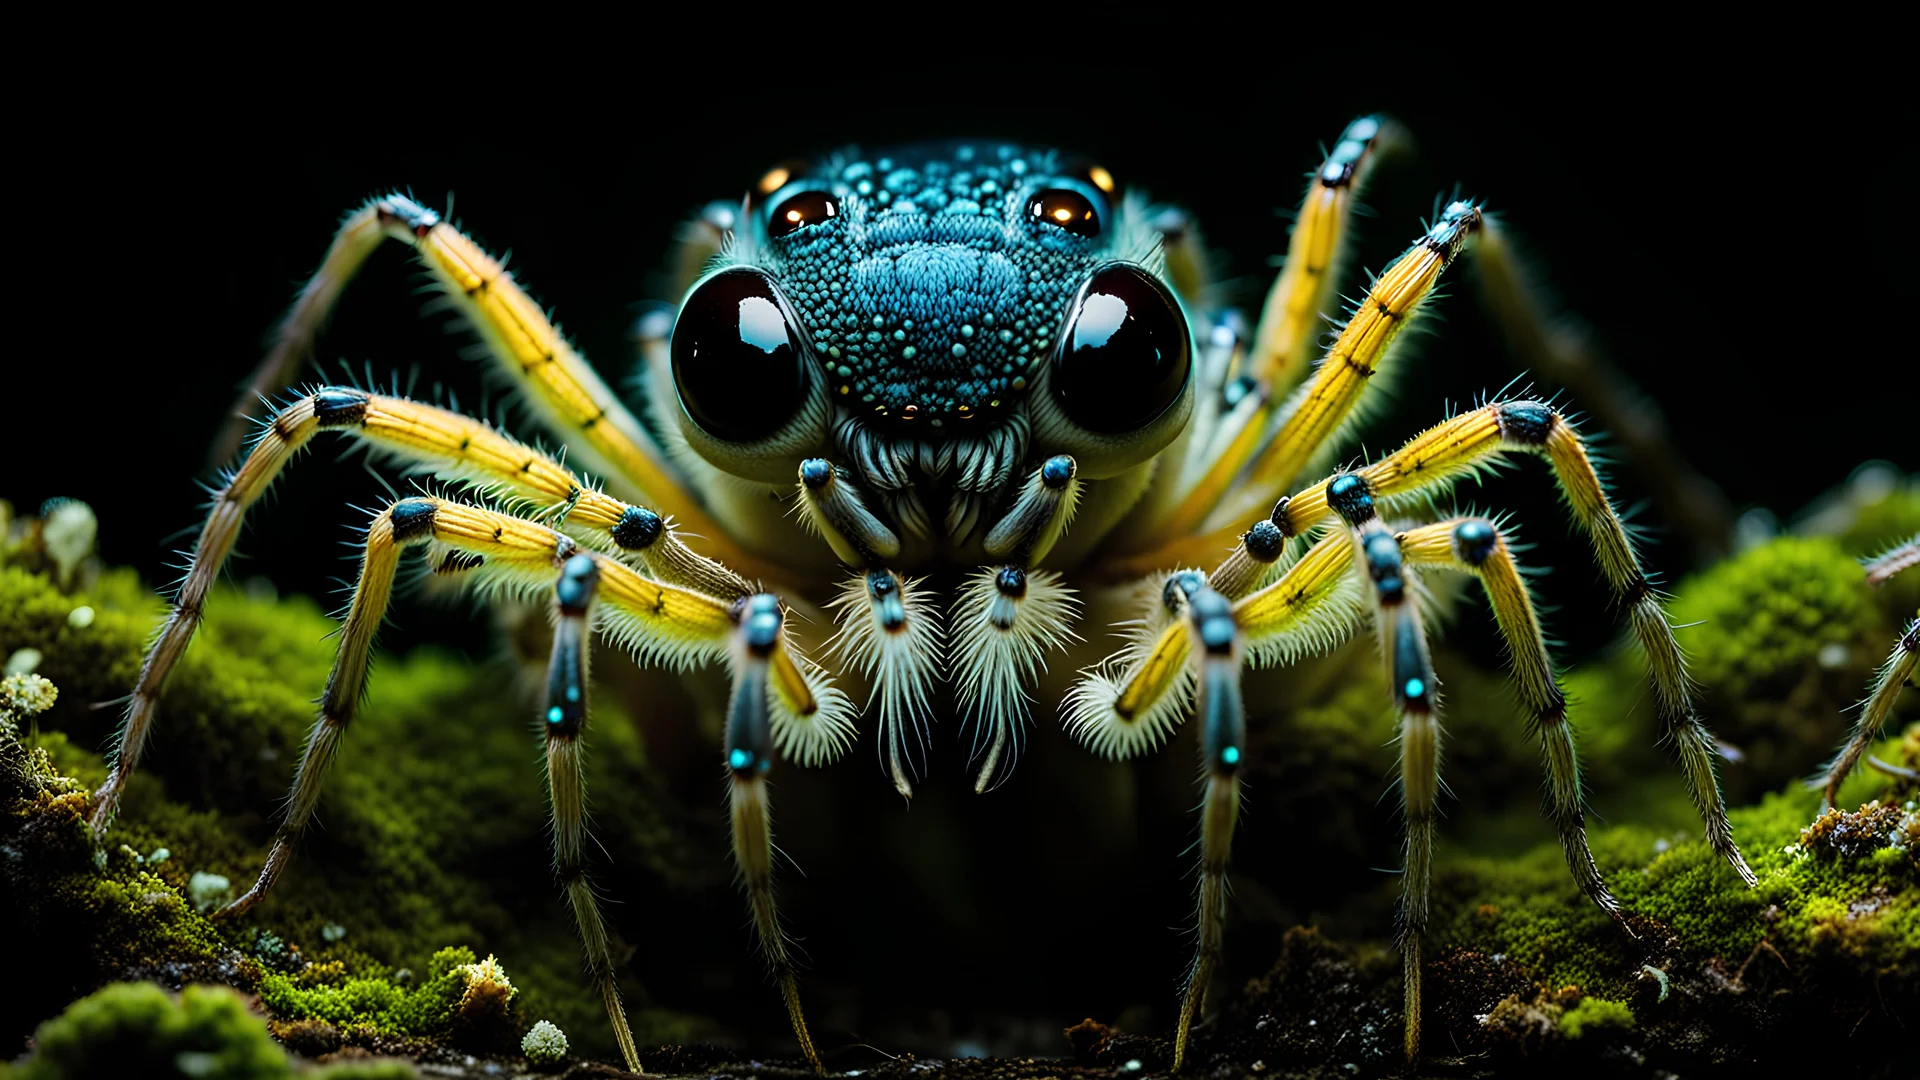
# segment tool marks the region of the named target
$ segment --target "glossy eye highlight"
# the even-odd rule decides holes
[[[775,206],[769,218],[768,231],[773,238],[785,237],[803,228],[823,223],[839,215],[839,203],[829,192],[806,190],[791,195]]]
[[[1093,202],[1080,192],[1067,188],[1051,188],[1036,194],[1028,203],[1028,215],[1034,219],[1063,229],[1078,236],[1089,237],[1097,236],[1101,230],[1100,215]]]
[[[1096,272],[1083,288],[1052,362],[1049,382],[1053,398],[1066,417],[1081,428],[1101,434],[1119,434],[1139,429],[1161,415],[1180,395],[1188,380],[1190,344],[1186,321],[1174,300],[1156,278],[1132,264],[1112,264]]]
[[[695,423],[715,438],[734,443],[754,442],[774,435],[796,415],[808,394],[805,351],[771,281],[759,271],[737,270],[716,275],[700,285],[687,300],[675,325],[671,347],[672,373],[681,403]]]

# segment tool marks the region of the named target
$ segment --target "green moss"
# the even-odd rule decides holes
[[[149,983],[115,983],[73,1003],[61,1015],[42,1024],[36,1033],[34,1054],[9,1073],[0,1066],[0,1074],[23,1080],[81,1080],[100,1076],[230,1080],[281,1080],[295,1075],[290,1060],[269,1034],[265,1021],[249,1011],[242,997],[226,987],[190,986],[176,997]],[[412,1080],[417,1074],[408,1063],[396,1061],[362,1061],[303,1071],[300,1075],[333,1080]]]
[[[494,957],[479,962],[467,948],[453,947],[435,952],[426,971],[428,976],[414,985],[403,985],[391,976],[349,976],[343,963],[312,964],[296,974],[269,973],[260,980],[261,1003],[282,1023],[322,1021],[344,1032],[352,1041],[375,1042],[384,1037],[446,1039],[473,1049],[498,1049],[513,1042],[518,1031],[510,1008],[515,989]]]
[[[1920,997],[1920,877],[1913,851],[1887,842],[1838,850],[1820,843],[1802,844],[1802,830],[1818,813],[1818,795],[1795,787],[1731,813],[1734,832],[1759,880],[1751,891],[1702,841],[1630,824],[1597,829],[1590,834],[1597,861],[1643,942],[1637,948],[1572,886],[1556,844],[1544,847],[1509,861],[1470,860],[1441,868],[1434,948],[1460,947],[1518,966],[1543,986],[1577,986],[1610,999],[1629,1000],[1654,985],[1642,957],[1669,957],[1668,974],[1715,963],[1728,972],[1749,972],[1753,960],[1818,981],[1874,987],[1891,1001]],[[1879,781],[1862,777],[1842,790],[1856,797]]]
[[[1676,624],[1704,623],[1712,632],[1694,634],[1688,641],[1693,675],[1716,693],[1743,700],[1774,695],[1799,680],[1827,646],[1850,647],[1878,623],[1857,561],[1832,538],[1783,537],[1755,548],[1687,581],[1669,608]]]
[[[1739,753],[1739,764],[1723,766],[1723,777],[1731,802],[1750,801],[1806,773],[1833,752],[1850,726],[1851,713],[1897,635],[1902,616],[1885,591],[1868,588],[1857,558],[1836,538],[1786,536],[1764,543],[1680,583],[1668,608],[1699,690],[1698,707],[1714,734]],[[1565,680],[1591,785],[1601,791],[1637,785],[1645,775],[1671,772],[1650,702],[1643,659],[1637,649],[1576,669]],[[1895,726],[1920,715],[1920,699],[1907,699],[1896,708]]]
[[[230,933],[248,960],[295,971],[309,961],[340,960],[353,972],[378,977],[400,968],[424,969],[440,943],[459,940],[499,954],[519,977],[524,1000],[569,1029],[584,1053],[611,1052],[604,1011],[580,976],[578,939],[547,874],[546,793],[512,669],[421,650],[398,662],[382,658],[319,808],[326,829],[311,833],[276,892]],[[305,599],[274,599],[216,587],[200,631],[166,686],[148,751],[128,790],[108,847],[171,853],[152,868],[116,862],[110,872],[130,878],[106,896],[69,874],[85,874],[81,804],[67,809],[58,857],[44,864],[50,897],[87,893],[86,911],[160,891],[183,896],[195,873],[225,877],[239,890],[256,876],[333,658],[335,624]],[[106,773],[95,747],[110,740],[119,712],[87,706],[127,694],[165,607],[124,570],[80,576],[86,585],[65,593],[39,574],[11,564],[0,571],[0,655],[27,646],[45,654],[38,670],[61,684],[61,704],[43,716],[36,745],[75,793],[96,787]],[[698,853],[655,810],[638,733],[610,693],[597,698],[589,770],[597,834],[624,871],[650,870],[670,881],[723,881],[707,852],[724,848],[720,838]],[[74,934],[88,955],[110,958],[113,938],[56,918],[49,925]],[[125,965],[75,965],[74,993],[130,971]],[[167,957],[175,969],[205,960],[206,948]],[[81,604],[95,609],[92,623],[76,628],[68,617]]]
[[[1601,1029],[1631,1030],[1635,1025],[1632,1010],[1625,1003],[1597,997],[1587,997],[1562,1014],[1559,1021],[1559,1030],[1567,1038],[1578,1039],[1588,1032]]]
[[[21,1080],[72,1080],[100,1076],[192,1077],[201,1080],[277,1080],[292,1076],[289,1060],[268,1034],[263,1022],[249,1013],[239,995],[224,987],[190,986],[176,999],[150,983],[116,983],[74,1003],[60,1016],[41,1025],[36,1035],[34,1056],[15,1072]]]

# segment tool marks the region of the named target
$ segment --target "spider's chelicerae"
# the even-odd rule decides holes
[[[1200,717],[1204,779],[1197,950],[1174,1039],[1177,1069],[1222,947],[1228,861],[1246,749],[1242,668],[1284,664],[1374,627],[1399,715],[1406,844],[1401,915],[1407,1055],[1418,1055],[1421,971],[1438,779],[1439,728],[1419,576],[1466,573],[1483,583],[1541,744],[1551,817],[1573,876],[1595,905],[1622,917],[1588,850],[1576,747],[1527,584],[1497,523],[1481,517],[1415,518],[1453,483],[1517,452],[1544,456],[1647,658],[1653,697],[1713,847],[1750,884],[1716,781],[1714,741],[1698,717],[1668,619],[1575,426],[1550,403],[1507,397],[1452,416],[1366,467],[1325,476],[1390,348],[1458,256],[1475,255],[1490,282],[1513,280],[1499,224],[1475,202],[1454,201],[1371,286],[1315,364],[1354,198],[1395,127],[1372,116],[1350,124],[1314,177],[1257,328],[1206,304],[1204,261],[1181,215],[1122,189],[1105,169],[1055,151],[963,142],[842,156],[766,174],[742,207],[717,204],[688,232],[695,268],[677,315],[646,327],[646,421],[625,406],[498,263],[437,214],[394,194],[350,214],[284,323],[254,389],[269,394],[290,382],[347,281],[386,238],[408,243],[566,454],[567,465],[480,421],[431,405],[348,387],[322,386],[275,409],[218,493],[170,617],[145,662],[94,822],[105,831],[155,718],[156,703],[251,505],[316,433],[334,430],[453,485],[459,496],[402,497],[373,517],[332,675],[260,879],[226,913],[245,911],[269,892],[305,828],[360,699],[403,549],[424,547],[433,572],[487,591],[550,602],[556,624],[542,713],[557,868],[628,1067],[639,1068],[601,915],[583,870],[584,798],[579,748],[594,630],[646,665],[726,664],[732,683],[724,730],[735,860],[802,1051],[819,1067],[774,903],[767,773],[776,756],[820,766],[845,752],[863,710],[875,717],[887,776],[907,796],[943,680],[976,736],[979,791],[1004,779],[1018,755],[1039,669],[1095,629],[1077,622],[1083,597],[1130,605],[1124,649],[1083,673],[1063,703],[1039,703],[1093,752],[1119,759],[1156,749],[1190,712]],[[838,633],[810,658],[789,625],[793,613],[831,611]],[[865,684],[865,711],[836,686],[827,661]],[[1538,317],[1523,303],[1494,306],[1516,320]]]

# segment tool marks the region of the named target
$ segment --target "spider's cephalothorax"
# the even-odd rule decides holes
[[[683,430],[692,448],[722,471],[752,479],[790,481],[802,460],[824,454],[870,496],[906,547],[886,560],[895,567],[986,561],[980,545],[1027,460],[1068,452],[1085,480],[1111,476],[1154,455],[1178,434],[1190,409],[1190,337],[1180,304],[1161,277],[1160,232],[1146,223],[1140,202],[1120,200],[1110,173],[1055,153],[998,144],[955,143],[839,155],[802,170],[778,168],[756,186],[729,245],[688,293],[676,322],[671,359]]]
[[[768,772],[777,757],[820,766],[846,750],[857,709],[790,635],[789,611],[837,594],[831,656],[865,680],[887,771],[903,796],[938,701],[975,726],[981,792],[1005,777],[1018,753],[1040,668],[1080,635],[1078,596],[1099,591],[1125,646],[1079,678],[1058,709],[1069,733],[1115,759],[1155,750],[1189,714],[1200,716],[1203,773],[1199,944],[1174,1041],[1178,1068],[1223,943],[1227,868],[1248,747],[1240,673],[1328,649],[1372,624],[1398,711],[1407,832],[1402,912],[1407,1054],[1416,1056],[1441,727],[1418,576],[1436,571],[1473,575],[1487,592],[1549,775],[1547,807],[1575,881],[1601,910],[1621,915],[1590,854],[1568,706],[1505,530],[1482,517],[1430,519],[1450,484],[1516,453],[1544,458],[1647,657],[1652,698],[1715,850],[1750,884],[1717,784],[1714,749],[1660,599],[1573,423],[1547,402],[1501,399],[1455,415],[1367,465],[1315,480],[1349,439],[1356,406],[1453,261],[1472,253],[1494,310],[1562,367],[1497,223],[1474,202],[1453,201],[1369,287],[1321,351],[1352,200],[1397,129],[1371,116],[1351,123],[1314,175],[1257,326],[1210,306],[1196,235],[1182,215],[1124,193],[1108,171],[1050,152],[965,143],[837,158],[766,174],[743,208],[712,207],[688,233],[686,294],[675,319],[649,318],[641,331],[651,424],[642,424],[498,263],[433,211],[393,194],[350,214],[283,326],[254,389],[276,392],[292,380],[346,282],[386,238],[409,245],[579,472],[482,422],[431,405],[350,387],[317,387],[279,406],[220,487],[183,583],[131,696],[113,772],[96,797],[95,830],[106,830],[153,722],[162,684],[186,647],[248,507],[317,432],[335,431],[465,490],[398,499],[372,519],[335,666],[261,879],[226,914],[242,913],[266,895],[310,820],[327,771],[354,715],[403,550],[423,548],[437,576],[552,604],[555,629],[547,691],[538,707],[554,814],[554,860],[628,1067],[640,1063],[618,994],[612,949],[586,874],[581,753],[594,631],[646,665],[724,665],[731,678],[720,757],[731,785],[734,858],[802,1051],[819,1068],[773,899]],[[1911,632],[1885,676],[1912,670]]]

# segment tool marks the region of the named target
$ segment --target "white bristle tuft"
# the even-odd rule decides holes
[[[843,583],[841,596],[831,603],[839,628],[829,648],[842,662],[856,666],[870,685],[871,703],[878,704],[880,752],[884,766],[902,797],[912,798],[912,780],[921,770],[916,754],[924,755],[932,716],[931,693],[940,676],[939,663],[945,640],[937,610],[925,603],[918,589],[923,579],[898,578],[906,619],[904,627],[892,632],[882,626],[876,605],[870,600],[865,577],[854,577]]]
[[[1029,688],[1036,682],[1047,652],[1063,650],[1079,638],[1070,627],[1079,606],[1071,590],[1060,584],[1061,575],[1046,571],[1027,571],[1024,596],[1008,597],[995,584],[1001,568],[984,567],[964,585],[954,607],[955,663],[961,712],[974,731],[973,757],[985,756],[976,781],[976,791],[984,793],[1010,773],[1024,743],[1026,722],[1030,709]]]

